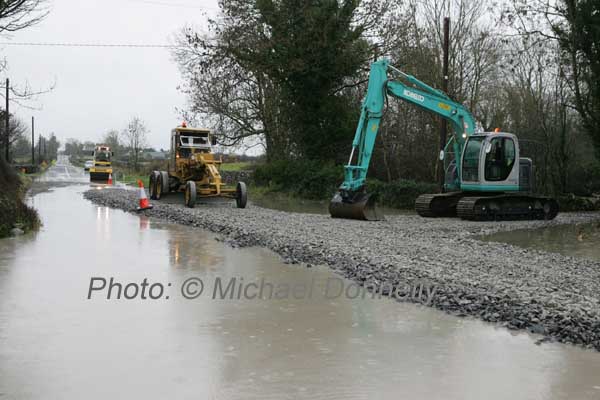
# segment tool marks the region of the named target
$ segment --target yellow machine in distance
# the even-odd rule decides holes
[[[89,167],[90,181],[107,181],[112,173],[113,172],[111,159],[113,154],[109,146],[100,145],[95,147],[95,149],[93,152],[93,165]]]
[[[172,192],[185,192],[185,205],[191,208],[195,206],[198,198],[206,197],[222,197],[235,199],[238,208],[245,208],[247,201],[247,189],[244,182],[238,182],[235,188],[229,188],[222,180],[219,170],[222,163],[221,158],[217,159],[212,152],[212,146],[216,146],[216,138],[209,129],[189,128],[185,124],[172,130],[171,135],[171,150],[168,167],[168,171],[152,171],[149,182],[151,199],[159,200],[162,195]]]

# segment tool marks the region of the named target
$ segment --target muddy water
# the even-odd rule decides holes
[[[247,282],[264,279],[275,285],[315,285],[321,288],[332,275],[327,269],[284,265],[273,253],[259,248],[233,249],[216,240],[214,235],[200,230],[163,223],[91,204],[80,197],[86,186],[61,187],[35,196],[31,201],[40,211],[45,227],[35,235],[0,241],[0,398],[13,399],[207,398],[224,399],[384,399],[393,398],[496,399],[600,399],[600,353],[555,344],[535,345],[536,337],[518,334],[477,321],[455,318],[423,307],[393,302],[385,299],[326,299],[321,295],[265,300],[234,299],[212,300],[208,289],[216,279],[242,278]],[[140,283],[144,279],[165,285],[165,293],[159,300],[141,299],[106,300],[106,291],[93,291],[91,300],[87,300],[91,277],[113,279],[121,283]],[[207,291],[194,300],[185,299],[180,292],[181,284],[191,278],[202,278]]]
[[[600,223],[596,223],[587,224],[567,225],[553,226],[536,230],[520,230],[509,232],[502,232],[483,237],[482,240],[487,241],[502,242],[526,248],[532,248],[540,250],[554,252],[575,257],[582,257],[600,261]]]

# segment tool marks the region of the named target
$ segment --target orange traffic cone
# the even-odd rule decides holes
[[[112,185],[113,183],[112,177],[112,173],[109,173],[108,181],[107,183],[108,185]]]
[[[143,182],[140,180],[138,180],[139,190],[139,206],[136,211],[148,210],[146,209],[152,209],[153,207],[149,202],[145,192]]]

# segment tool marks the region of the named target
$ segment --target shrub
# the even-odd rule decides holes
[[[596,193],[600,193],[600,166],[598,162],[589,164],[579,168],[576,168],[569,172],[566,190],[567,193],[572,193],[577,196],[591,196]]]
[[[20,183],[20,179],[17,173],[4,159],[0,157],[0,189],[3,191],[12,191],[17,190]]]
[[[26,231],[36,228],[40,224],[38,216],[35,210],[28,206],[22,201],[25,194],[25,189],[20,177],[4,160],[0,159],[0,237],[4,237],[9,235],[11,230],[17,225]]]
[[[290,192],[301,197],[312,199],[323,199],[331,197],[343,178],[343,167],[311,160],[295,160],[291,161],[281,160],[257,166],[254,173],[254,183],[259,186],[265,186],[274,191],[283,191]]]
[[[377,197],[377,203],[381,205],[396,208],[413,209],[417,197],[423,194],[439,192],[438,186],[433,183],[428,183],[416,182],[412,180],[401,180],[389,183],[369,179],[367,182],[367,192],[372,194]]]
[[[596,211],[600,210],[600,199],[596,197],[587,197],[577,196],[572,194],[568,195],[559,196],[557,200],[559,204],[559,208],[561,212],[578,211]]]
[[[301,197],[311,199],[329,199],[337,189],[343,179],[343,167],[330,164],[306,160],[287,161],[283,160],[257,166],[253,175],[254,183],[259,186],[267,187],[273,191],[279,191],[290,192]],[[386,183],[370,178],[367,182],[367,192],[377,196],[378,204],[398,208],[413,208],[416,198],[421,194],[438,192],[437,184],[427,183],[420,183],[410,180],[402,180],[390,183]]]

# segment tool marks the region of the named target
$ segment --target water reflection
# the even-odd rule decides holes
[[[140,215],[139,218],[139,225],[140,231],[148,230],[150,227],[150,218],[144,215]]]

